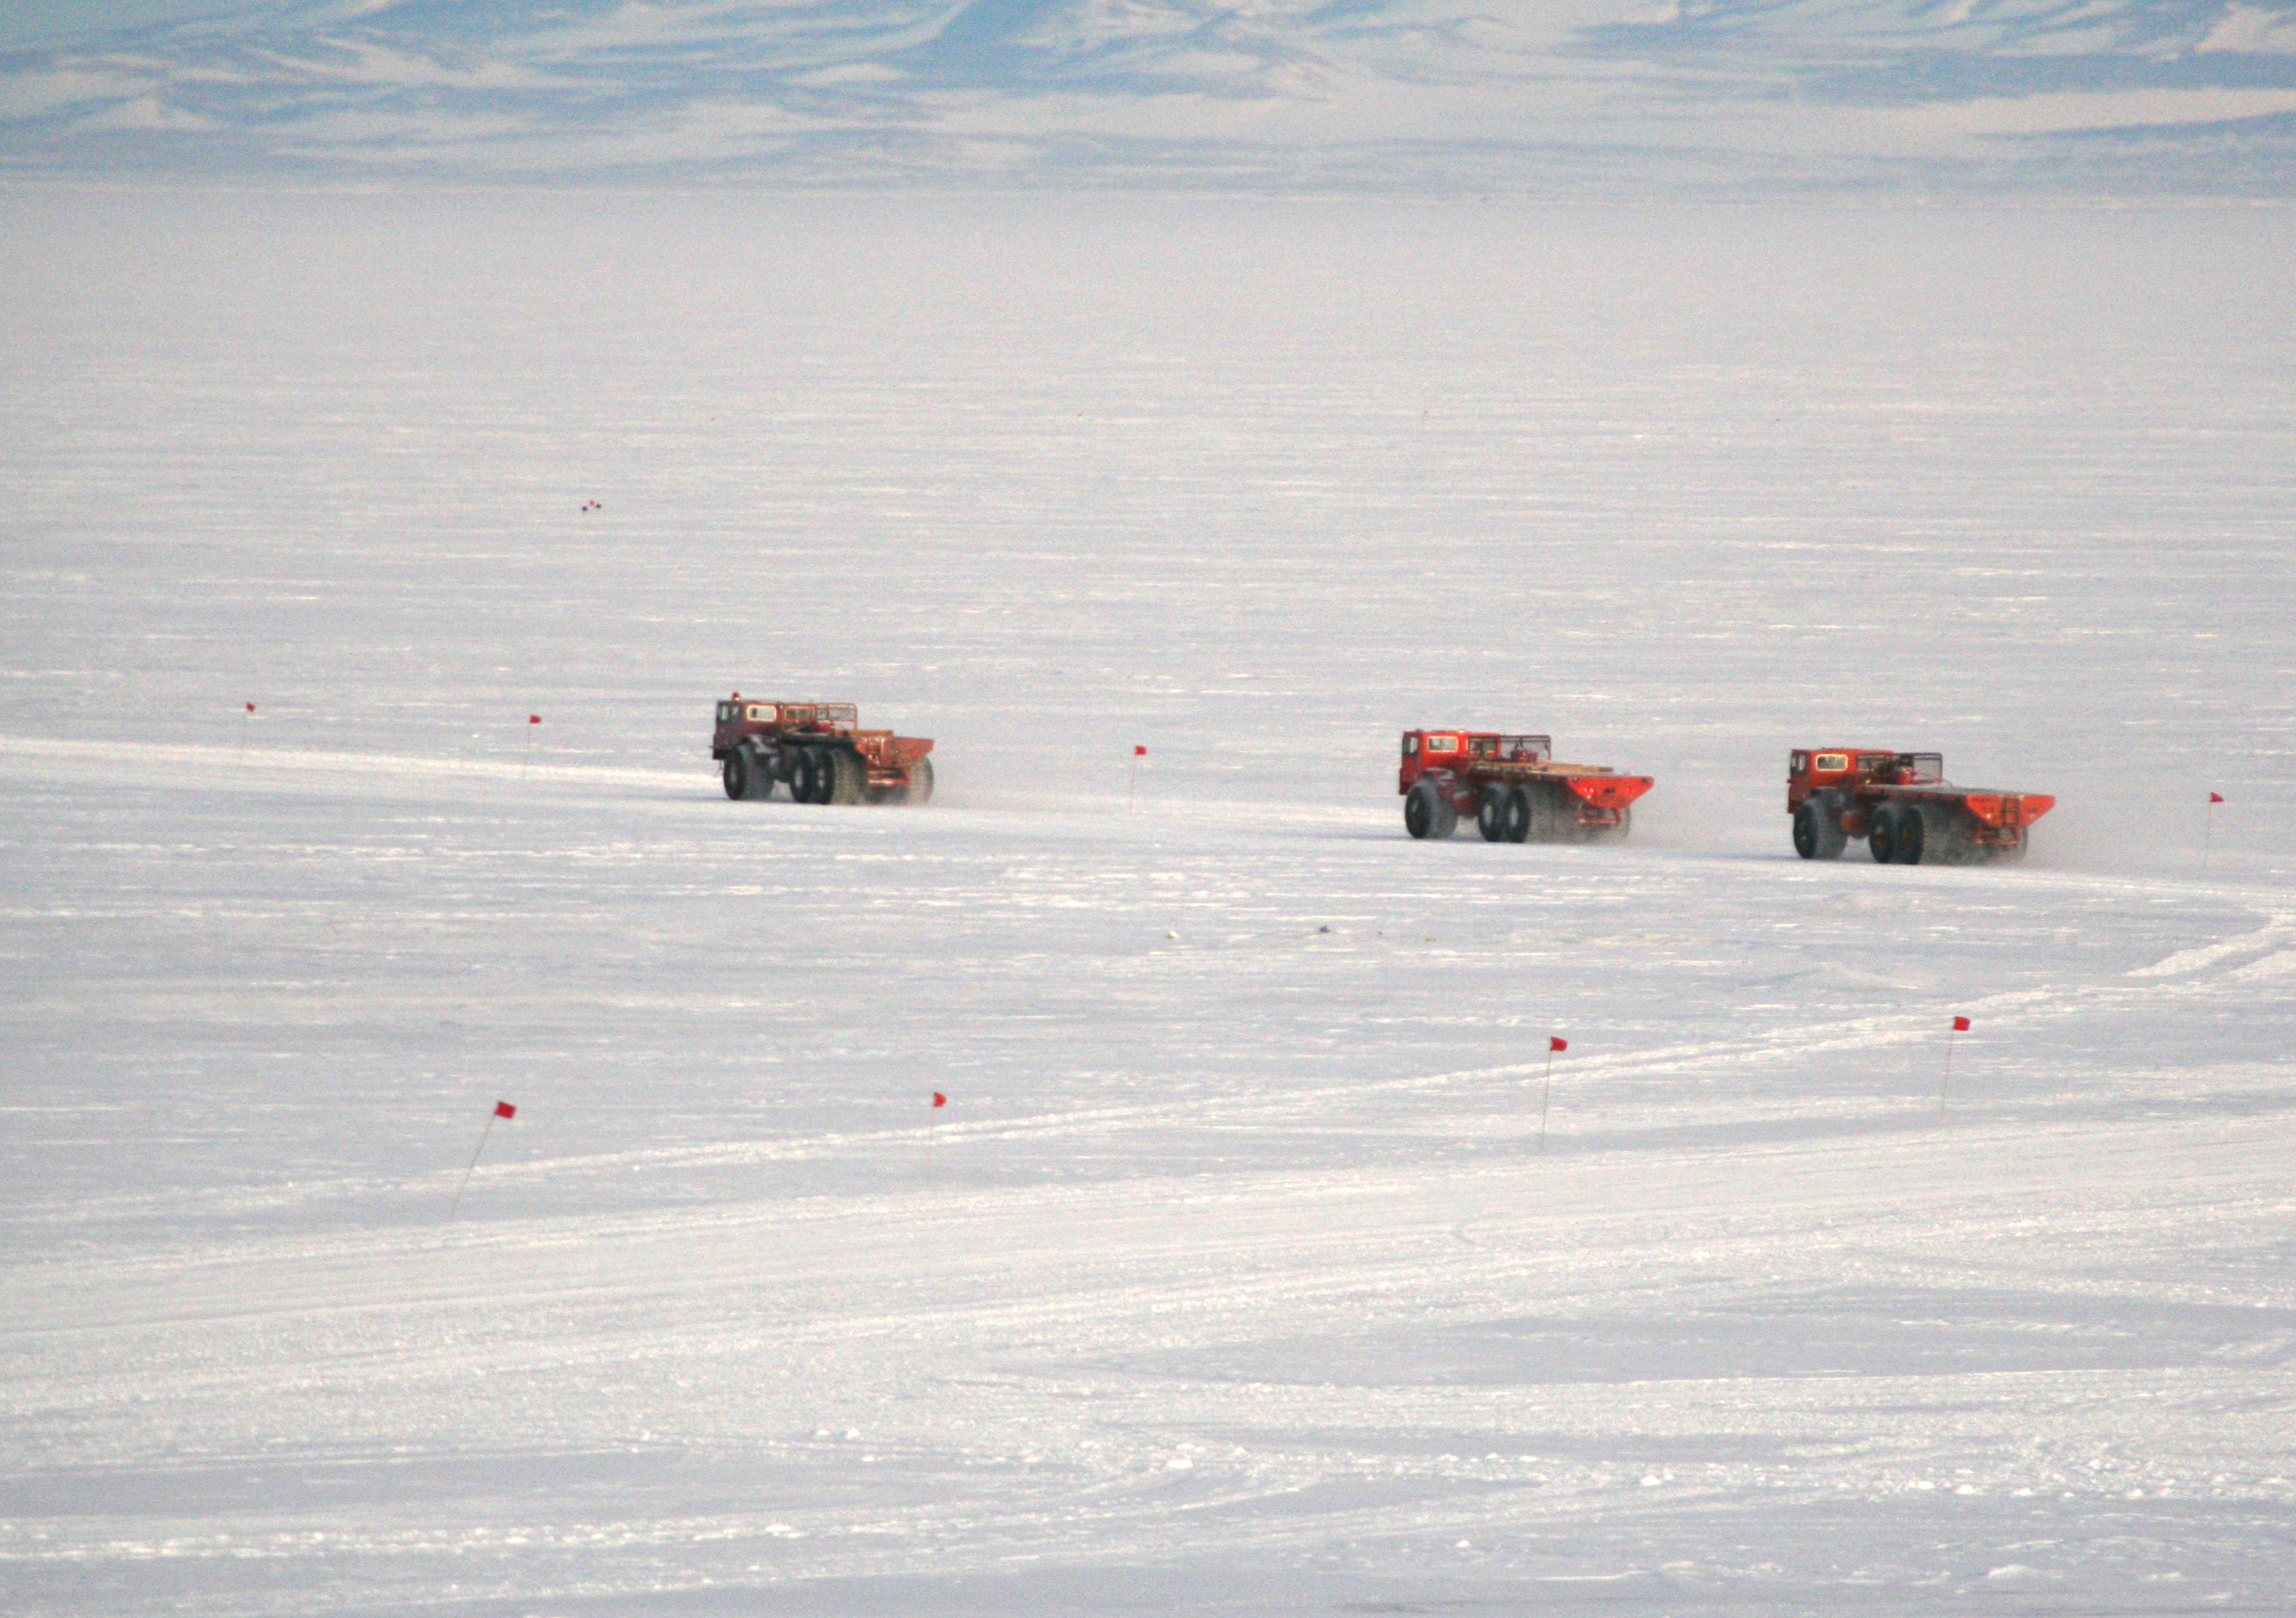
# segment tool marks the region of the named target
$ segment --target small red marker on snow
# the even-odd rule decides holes
[[[498,1101],[488,1119],[480,1141],[451,1204],[447,1224],[451,1224],[459,1208],[459,1203],[481,1155],[496,1121],[513,1119],[517,1110],[514,1105],[504,1101]]]
[[[1554,1056],[1555,1053],[1568,1050],[1568,1039],[1558,1036],[1550,1036],[1542,1092],[1538,1143],[1538,1151],[1543,1154],[1546,1135]]]
[[[1965,1015],[1955,1015],[1951,1020],[1946,1053],[1943,1076],[1940,1088],[1939,1108],[1940,1121],[1946,1116],[1947,1096],[1950,1080],[1950,1065],[1955,1034],[1971,1030],[1971,1019]]]

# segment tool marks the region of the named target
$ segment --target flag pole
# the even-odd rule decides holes
[[[530,777],[532,749],[535,731],[541,722],[540,715],[529,714],[529,724],[522,768],[522,778]]]
[[[1568,1048],[1568,1040],[1550,1035],[1543,1082],[1537,1150],[1542,1155],[1546,1148],[1554,1057],[1555,1053]]]
[[[2213,809],[2216,805],[2223,801],[2221,795],[2212,791],[2209,795],[2204,809],[2202,861],[2201,866],[2204,877],[2209,871],[2212,827]]]
[[[244,752],[247,743],[250,722],[257,705],[250,701],[243,703],[241,734],[239,739],[235,763],[243,764]]]
[[[1128,813],[1136,812],[1136,796],[1137,776],[1140,759],[1146,755],[1147,750],[1144,744],[1136,744],[1131,762],[1128,789]]]
[[[931,1183],[932,1172],[933,1149],[937,1128],[937,1111],[947,1105],[947,1098],[944,1093],[936,1091],[932,1093],[924,1160],[924,1186],[929,1188]]]
[[[1941,1121],[1947,1117],[1947,1101],[1950,1080],[1951,1063],[1955,1039],[1958,1032],[1967,1031],[1971,1025],[1968,1016],[1956,1015],[1950,1022],[1939,1096],[1939,1118]]]
[[[447,1222],[450,1226],[459,1208],[459,1203],[491,1133],[492,1127],[497,1120],[513,1117],[517,1109],[512,1104],[499,1101],[488,1118],[476,1149],[455,1195]]]

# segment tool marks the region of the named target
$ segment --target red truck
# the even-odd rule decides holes
[[[1414,839],[1451,836],[1461,816],[1472,817],[1487,842],[1577,842],[1620,840],[1631,826],[1631,804],[1654,784],[1649,776],[1620,776],[1605,767],[1554,762],[1549,736],[1456,730],[1414,730],[1403,733],[1398,791],[1404,797],[1405,827]]]
[[[1792,751],[1790,755],[1787,811],[1793,817],[1792,839],[1797,853],[1805,859],[1838,858],[1850,837],[1866,837],[1874,861],[1882,863],[1972,863],[2021,859],[2026,852],[2028,828],[2054,806],[2054,796],[1956,786],[1945,780],[1939,753],[1837,747]]]
[[[792,801],[819,804],[873,802],[923,804],[933,795],[932,740],[898,736],[892,731],[859,729],[857,705],[841,702],[793,702],[744,698],[738,691],[717,703],[711,756],[722,763],[725,793],[731,799],[768,800],[779,783],[786,783]]]

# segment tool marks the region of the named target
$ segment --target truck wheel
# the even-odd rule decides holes
[[[1901,807],[1898,817],[1898,834],[1896,839],[1896,856],[1898,863],[1907,865],[1922,864],[1928,842],[1928,821],[1920,805],[1908,804]]]
[[[1924,834],[1918,810],[1910,805],[1893,802],[1882,805],[1873,816],[1868,844],[1876,863],[1917,864],[1921,861]]]
[[[1841,857],[1848,839],[1840,825],[1839,815],[1830,803],[1816,798],[1807,799],[1795,813],[1792,828],[1792,842],[1797,853],[1804,859],[1833,859]]]
[[[772,799],[775,783],[771,758],[761,755],[750,755],[747,761],[747,796],[754,801],[764,801]]]
[[[1518,785],[1507,791],[1504,798],[1504,832],[1506,842],[1521,844],[1528,840],[1534,817],[1531,792],[1527,787]]]
[[[1415,839],[1441,839],[1449,837],[1456,828],[1457,816],[1433,782],[1423,779],[1413,786],[1406,800],[1404,815],[1406,830]]]
[[[802,805],[816,802],[816,752],[810,748],[796,750],[791,760],[789,778],[792,801]]]
[[[1480,791],[1476,819],[1478,830],[1485,841],[1495,842],[1505,840],[1509,819],[1509,791],[1494,786],[1487,786]]]
[[[729,800],[740,801],[747,796],[749,771],[748,762],[743,753],[737,750],[726,753],[723,761],[723,783],[725,793]]]
[[[909,767],[908,784],[896,801],[916,806],[929,803],[932,798],[935,785],[934,768],[930,759],[921,757]]]
[[[1898,823],[1896,803],[1885,803],[1877,807],[1869,816],[1868,848],[1874,862],[1885,864],[1895,862]]]
[[[840,749],[826,751],[826,791],[822,801],[837,805],[855,805],[862,802],[866,784],[866,767],[858,754]]]

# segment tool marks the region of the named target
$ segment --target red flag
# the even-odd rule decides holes
[[[529,725],[539,725],[542,721],[540,716],[530,714],[529,720]]]
[[[1971,1021],[1966,1015],[1956,1015],[1952,1021],[1952,1028],[1954,1031],[1967,1031],[1972,1028]]]
[[[1550,1037],[1550,1052],[1559,1052],[1567,1050],[1569,1047],[1567,1039],[1561,1037]]]
[[[256,704],[251,702],[245,702],[245,710],[247,713],[251,715],[256,710]],[[2222,800],[2214,800],[2219,801]]]
[[[505,1102],[498,1102],[494,1113],[495,1117],[506,1120],[513,1118],[517,1110],[514,1105]]]
[[[1145,745],[1136,744],[1135,750],[1136,757],[1144,757],[1147,755],[1148,750]]]
[[[2210,803],[2214,804],[2225,802],[2225,799],[2218,793],[2211,792],[2209,798]],[[253,707],[250,703],[250,711]]]
[[[935,1108],[944,1107],[947,1104],[946,1095],[937,1091],[932,1094],[931,1106]]]

